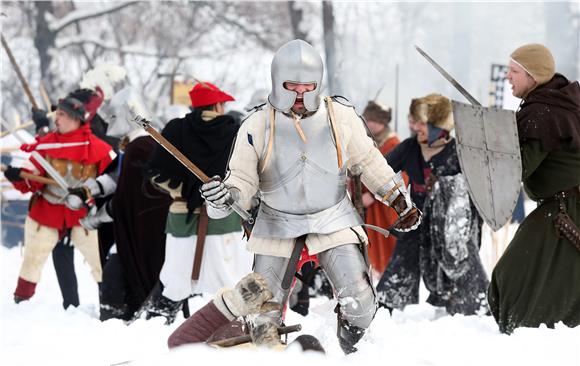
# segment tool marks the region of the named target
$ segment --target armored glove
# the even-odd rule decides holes
[[[19,182],[23,180],[24,179],[20,176],[21,172],[21,168],[11,167],[13,166],[8,166],[4,172],[3,172],[5,177],[11,182]]]
[[[108,208],[110,201],[99,209],[97,211],[96,206],[92,207],[88,215],[79,221],[82,227],[88,230],[95,230],[103,224],[108,223],[113,221],[113,219],[109,213]]]
[[[220,176],[214,176],[211,181],[202,185],[200,190],[201,194],[208,204],[209,205],[214,208],[220,210],[228,209],[228,203],[232,201],[233,199],[231,195],[230,190],[221,180]]]
[[[104,174],[95,179],[90,178],[85,181],[83,186],[78,188],[69,189],[69,193],[65,198],[65,203],[71,210],[77,210],[83,207],[91,208],[94,204],[94,198],[107,196],[115,192],[116,184],[114,178],[106,174]]]
[[[65,204],[69,209],[74,210],[78,210],[84,207],[91,208],[94,204],[94,200],[91,193],[89,188],[86,186],[75,188],[69,188],[68,193],[65,197]]]
[[[47,116],[47,111],[40,109],[34,108],[33,106],[32,111],[32,119],[36,127],[36,132],[40,134],[45,134],[48,132],[49,128],[49,120]]]
[[[421,213],[411,201],[410,191],[405,185],[401,171],[393,177],[393,179],[378,190],[376,198],[389,205],[397,212],[399,218],[392,227],[399,231],[406,232],[416,229],[419,225],[421,221]]]
[[[422,215],[421,211],[417,209],[413,203],[409,206],[405,199],[404,195],[399,195],[394,201],[392,206],[395,210],[399,216],[399,218],[393,226],[397,230],[403,232],[411,231],[417,228],[421,222]]]
[[[236,285],[234,289],[225,289],[219,292],[214,299],[214,303],[223,314],[230,319],[242,316],[281,309],[280,304],[267,301],[273,298],[273,293],[269,290],[266,280],[260,274],[252,272],[240,280]]]

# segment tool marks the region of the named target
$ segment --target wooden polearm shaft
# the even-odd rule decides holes
[[[24,89],[25,93],[29,99],[30,102],[35,109],[39,108],[27,82],[22,73],[11,51],[11,50],[4,37],[2,33],[0,36],[2,45],[4,48],[17,75]]]
[[[49,185],[57,186],[61,187],[60,186],[57,182],[52,179],[43,176],[39,176],[34,174],[22,171],[20,173],[20,177],[24,179],[26,179]],[[4,172],[7,168],[6,164],[0,166],[0,171]]]
[[[155,129],[150,124],[150,122],[137,115],[134,121],[147,131],[149,135],[191,172],[204,183],[210,182],[213,179],[209,177],[202,171],[172,144]],[[245,221],[253,225],[254,220],[250,213],[245,210],[240,204],[231,197],[230,200],[226,201],[226,204],[234,211]]]
[[[35,124],[31,121],[30,121],[22,124],[21,124],[14,128],[10,130],[3,131],[0,133],[0,137],[4,137],[18,130],[26,128]]]
[[[243,335],[241,336],[233,337],[209,343],[211,345],[222,347],[230,347],[246,343],[251,342],[251,335]],[[299,331],[301,330],[301,324],[296,324],[296,325],[280,327],[278,329],[278,334],[281,335]]]
[[[204,183],[207,183],[211,181],[211,178],[209,177],[194,164],[182,153],[177,149],[164,137],[154,128],[148,124],[142,127],[161,145],[182,164],[189,170],[200,180]]]
[[[70,188],[69,184],[66,181],[52,165],[42,156],[36,151],[32,151],[31,155],[36,161],[46,172],[58,185],[66,191]],[[14,133],[13,135],[17,140],[23,144],[26,144],[26,141],[22,137],[17,134],[19,133]],[[0,125],[6,128],[8,127],[0,118]]]

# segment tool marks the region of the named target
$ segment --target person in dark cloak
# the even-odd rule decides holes
[[[578,81],[571,82],[562,75],[555,72],[555,63],[552,54],[545,46],[538,44],[527,44],[516,49],[511,55],[507,78],[512,86],[512,94],[522,100],[516,115],[522,162],[522,182],[527,195],[539,205],[524,219],[506,250],[494,268],[488,294],[490,308],[501,332],[511,334],[517,327],[539,327],[542,323],[551,328],[559,321],[571,328],[580,325],[580,112],[580,87]]]
[[[164,264],[159,275],[159,283],[143,307],[147,317],[164,316],[168,324],[173,322],[178,311],[191,295],[205,293],[214,293],[224,286],[230,286],[251,269],[253,256],[245,250],[240,216],[235,215],[222,219],[208,219],[204,202],[199,190],[203,182],[192,173],[163,148],[158,146],[149,164],[149,174],[157,185],[168,192],[173,199],[166,222],[167,241]],[[230,115],[225,114],[225,103],[235,99],[209,82],[198,82],[189,93],[193,110],[182,118],[172,119],[163,129],[162,134],[171,144],[207,175],[224,177],[233,143],[239,128],[239,123]]]
[[[129,320],[144,302],[156,283],[164,259],[165,245],[165,220],[171,200],[167,194],[155,188],[145,174],[147,165],[157,144],[147,132],[131,121],[137,114],[145,118],[150,117],[140,97],[135,90],[128,86],[116,93],[109,102],[109,107],[113,112],[106,131],[110,136],[121,138],[121,153],[104,175],[86,184],[86,189],[78,190],[81,195],[88,190],[93,197],[106,197],[108,202],[80,222],[87,228],[96,228],[108,223],[114,228],[113,247],[109,251],[103,271],[103,281],[100,287],[100,320],[114,318]]]

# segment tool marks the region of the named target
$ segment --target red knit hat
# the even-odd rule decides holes
[[[193,87],[189,93],[190,98],[192,107],[200,107],[212,105],[223,102],[234,101],[235,99],[230,95],[222,91],[214,85],[208,82],[200,82]]]

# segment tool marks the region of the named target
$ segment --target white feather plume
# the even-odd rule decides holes
[[[81,88],[95,89],[98,85],[103,90],[105,100],[111,98],[114,93],[115,87],[114,89],[115,84],[125,79],[127,72],[124,68],[115,64],[104,63],[96,65],[96,67],[90,70],[84,75],[82,80],[79,84]]]

